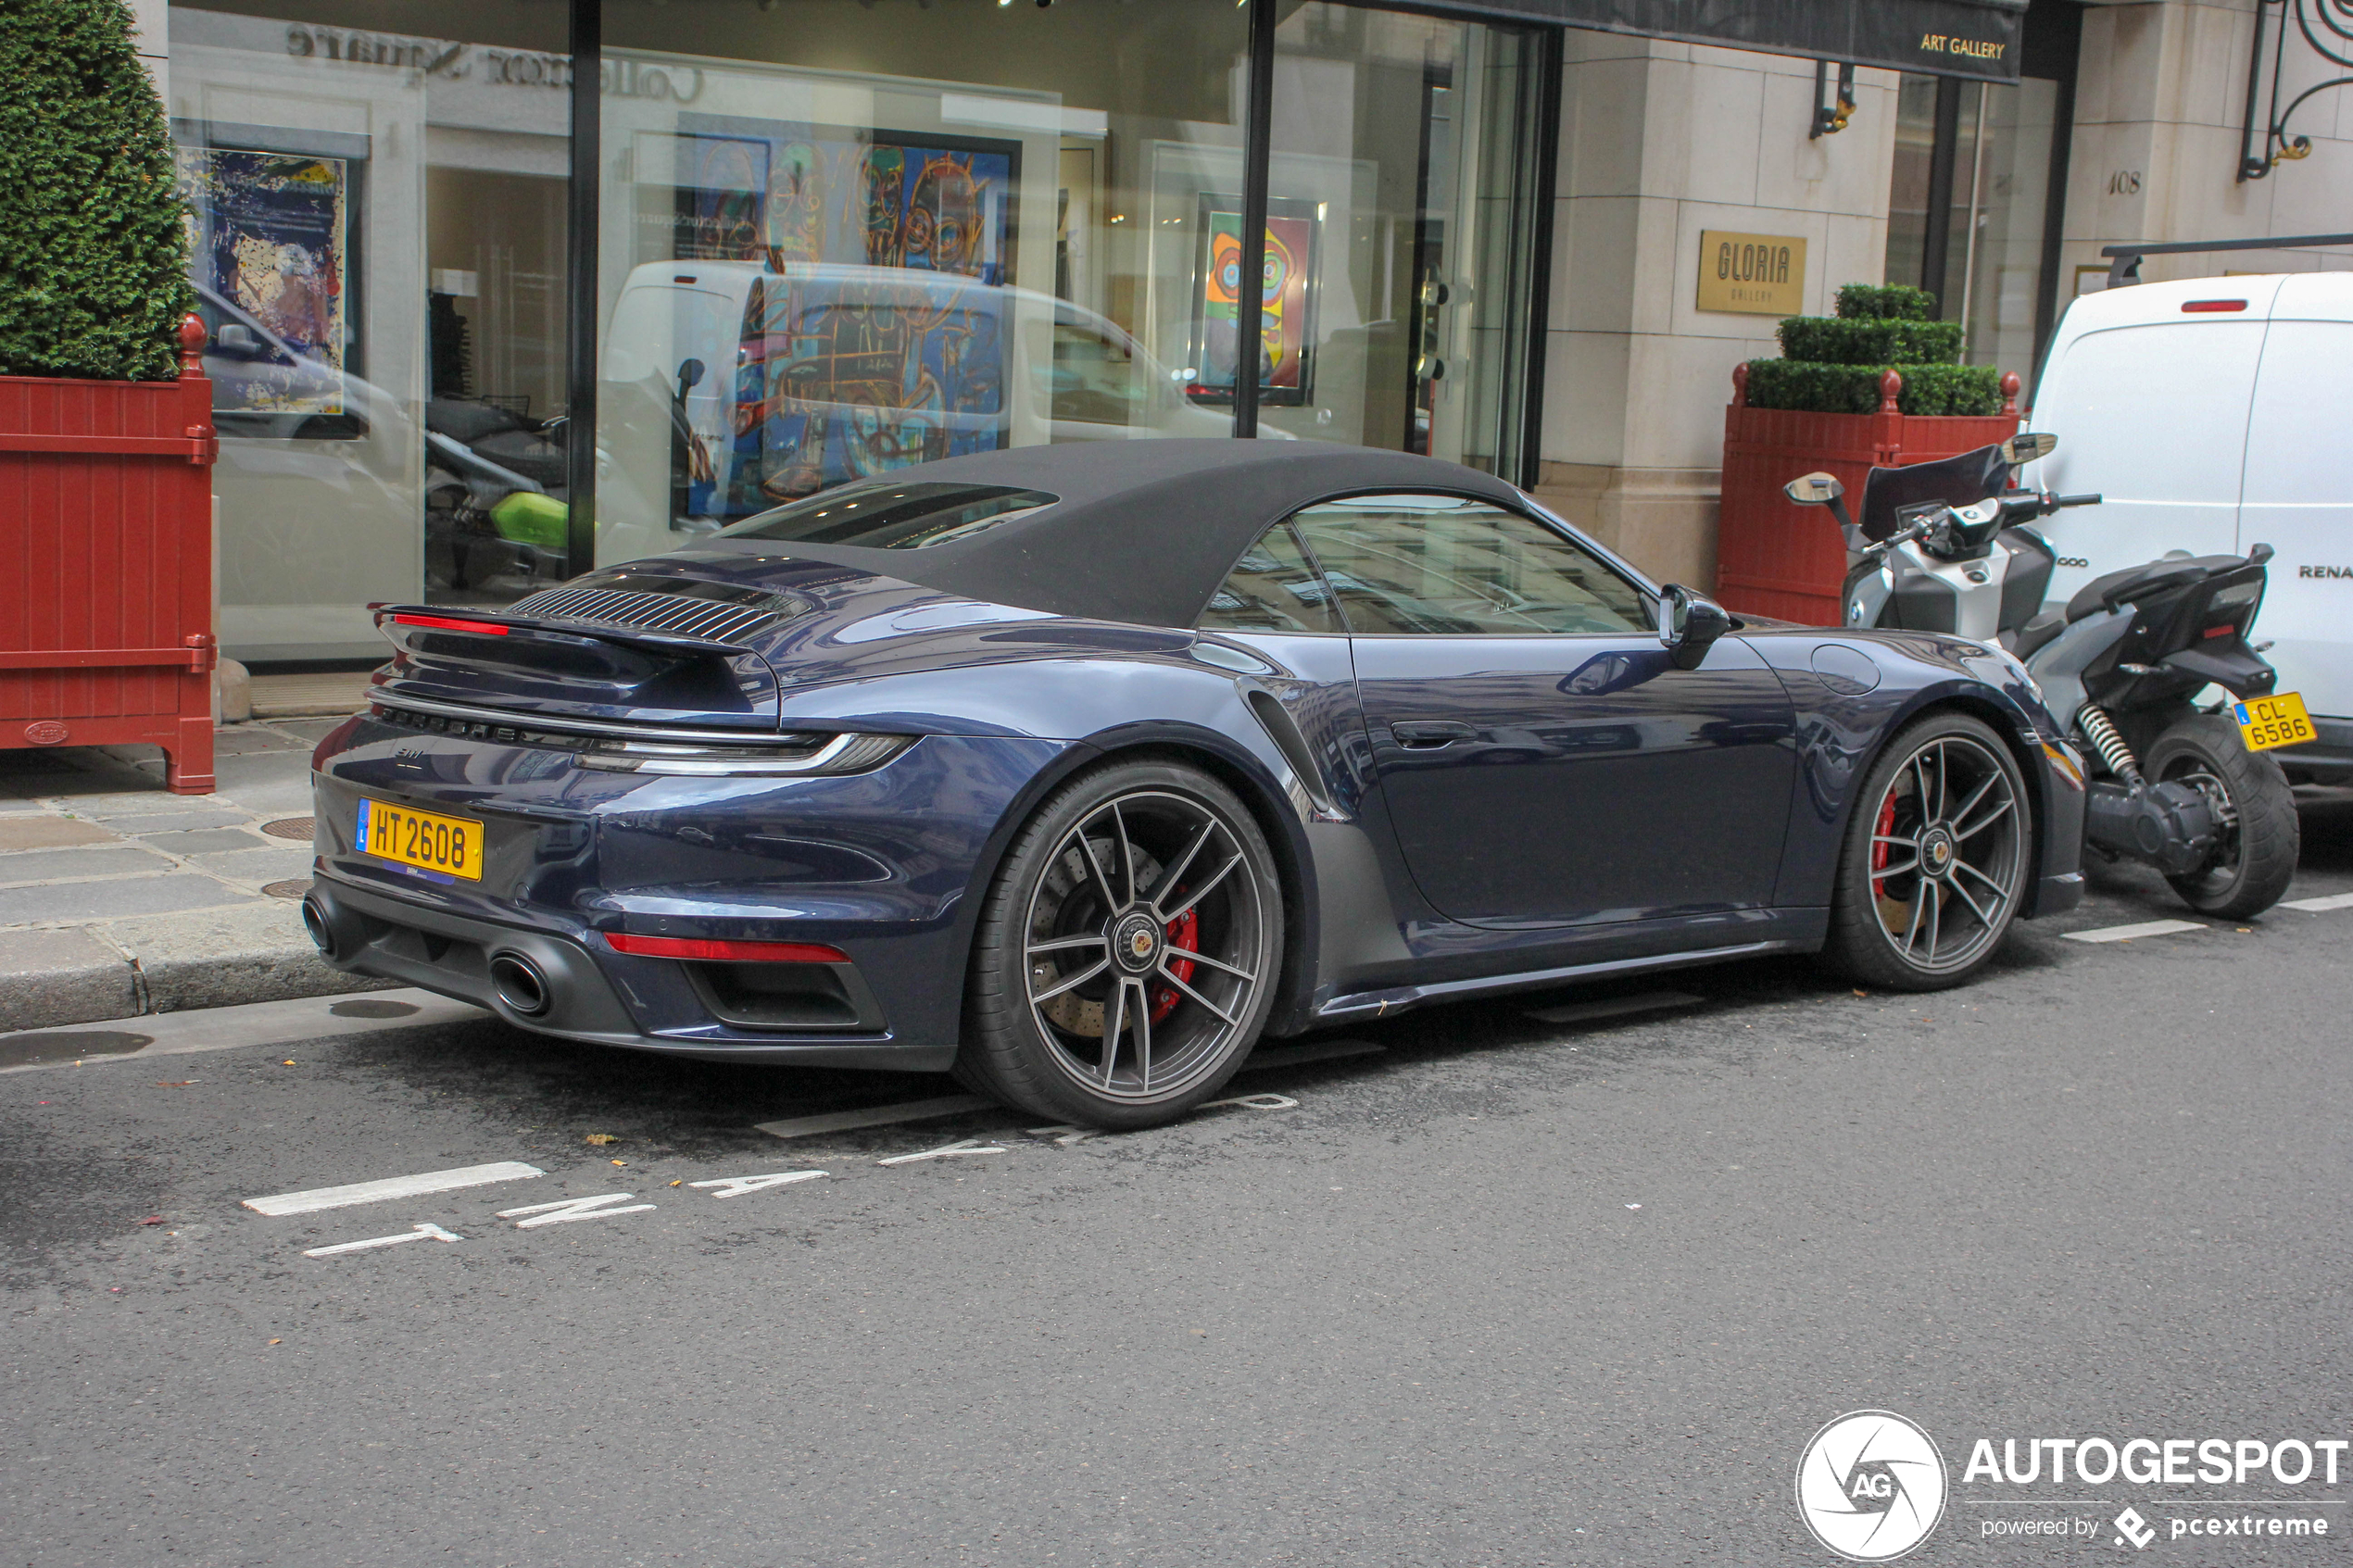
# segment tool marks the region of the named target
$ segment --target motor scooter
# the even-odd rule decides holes
[[[1841,594],[1844,624],[1945,633],[1973,639],[2013,659],[2064,733],[2080,740],[2090,762],[2085,837],[2090,853],[2152,864],[2196,910],[2240,920],[2266,910],[2284,894],[2297,864],[2300,831],[2291,789],[2269,749],[2313,738],[2300,697],[2273,692],[2277,673],[2246,639],[2262,601],[2271,547],[2258,544],[2246,557],[2174,555],[2095,579],[2062,608],[2042,608],[2057,554],[2031,522],[2065,508],[2098,504],[2099,495],[2060,495],[2015,488],[2015,469],[2057,448],[2056,436],[2038,432],[1944,460],[1869,471],[1856,521],[1846,511],[1843,483],[1830,473],[1811,473],[1783,486],[1793,503],[1829,508],[1847,538],[1851,563]],[[2232,700],[2199,700],[2219,686]]]

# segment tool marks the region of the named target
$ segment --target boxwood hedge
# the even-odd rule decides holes
[[[130,14],[120,0],[6,0],[0,6],[0,374],[168,381],[177,374],[176,329],[194,301],[187,277],[186,233],[164,109],[132,44]]]

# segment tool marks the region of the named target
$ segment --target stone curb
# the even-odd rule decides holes
[[[345,974],[321,960],[301,924],[298,905],[276,902],[109,922],[71,928],[0,931],[0,1014],[8,1029],[45,1028],[161,1013],[394,987],[397,983]]]

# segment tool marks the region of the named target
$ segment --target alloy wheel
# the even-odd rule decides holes
[[[1949,734],[1927,741],[1893,774],[1874,809],[1870,855],[1870,888],[1880,933],[1903,963],[1925,973],[1942,972],[1970,965],[2003,932],[2017,901],[2025,869],[2021,804],[2004,761],[1972,736]]]
[[[1147,788],[1107,799],[1063,834],[1031,893],[1024,922],[1024,967],[1030,1013],[1056,1067],[1092,1095],[1125,1100],[1158,1099],[1180,1092],[1221,1064],[1267,977],[1266,898],[1250,858],[1224,820],[1199,802],[1171,791]]]

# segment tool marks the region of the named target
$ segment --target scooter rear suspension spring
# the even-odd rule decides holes
[[[2086,738],[2110,770],[2131,788],[2138,789],[2145,784],[2136,758],[2108,715],[2097,704],[2085,702],[2078,712],[2078,724]]]

